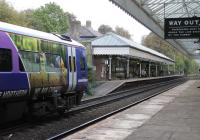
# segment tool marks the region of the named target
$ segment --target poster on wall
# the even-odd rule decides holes
[[[164,23],[164,35],[165,39],[185,39],[196,38],[200,38],[200,17],[192,17],[190,18],[165,18]]]

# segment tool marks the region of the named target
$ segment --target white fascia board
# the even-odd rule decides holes
[[[95,47],[97,46],[93,47],[93,54],[96,55],[129,55],[129,47]]]
[[[129,55],[130,57],[139,58],[140,60],[140,58],[150,61],[162,63],[172,64],[175,63],[169,60],[164,59],[160,57],[158,57],[149,53],[143,52],[136,49],[130,48],[129,47],[130,51],[129,49],[130,54]]]

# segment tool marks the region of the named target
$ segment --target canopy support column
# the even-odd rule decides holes
[[[158,65],[156,63],[156,78],[158,75],[158,67],[157,69]]]
[[[127,62],[127,72],[126,70],[127,74],[127,77],[125,78],[129,78],[129,65],[130,61],[128,57]]]
[[[142,76],[142,66],[141,61],[139,65],[140,65],[140,71],[139,72],[141,78]]]
[[[113,79],[112,78],[112,58],[113,57],[109,56],[109,80]]]
[[[170,75],[169,70],[169,64],[167,64],[167,67],[168,75]]]
[[[149,77],[151,77],[151,63],[149,61]]]

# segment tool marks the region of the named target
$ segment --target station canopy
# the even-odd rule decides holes
[[[109,0],[111,1],[123,10],[128,14],[137,20],[153,32],[159,36],[164,39],[164,19],[167,18],[177,18],[200,17],[200,0]],[[167,39],[166,41],[183,53],[200,62],[200,56],[199,51],[200,53],[200,35],[199,38],[185,39]]]

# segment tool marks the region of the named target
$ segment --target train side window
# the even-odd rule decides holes
[[[49,72],[61,72],[61,68],[63,68],[64,64],[63,60],[62,60],[61,56],[57,55],[51,54],[46,53],[46,71]]]
[[[75,73],[76,71],[76,58],[74,56],[73,58],[74,70]]]
[[[0,51],[0,72],[8,72],[12,71],[12,55],[11,50],[7,49],[5,49],[1,48]]]
[[[69,56],[69,61],[70,73],[72,71],[71,58],[71,56]]]
[[[76,61],[75,57],[73,57],[69,56],[69,60],[70,72],[72,72],[72,62],[71,61],[73,61],[74,71],[75,73],[76,71]],[[74,60],[72,60],[72,59],[73,59]]]
[[[21,57],[23,62],[25,66],[26,71],[29,72],[40,72],[40,57],[39,53],[35,52],[25,51],[20,51]]]
[[[83,57],[80,57],[80,67],[83,72],[85,69],[85,62]]]

